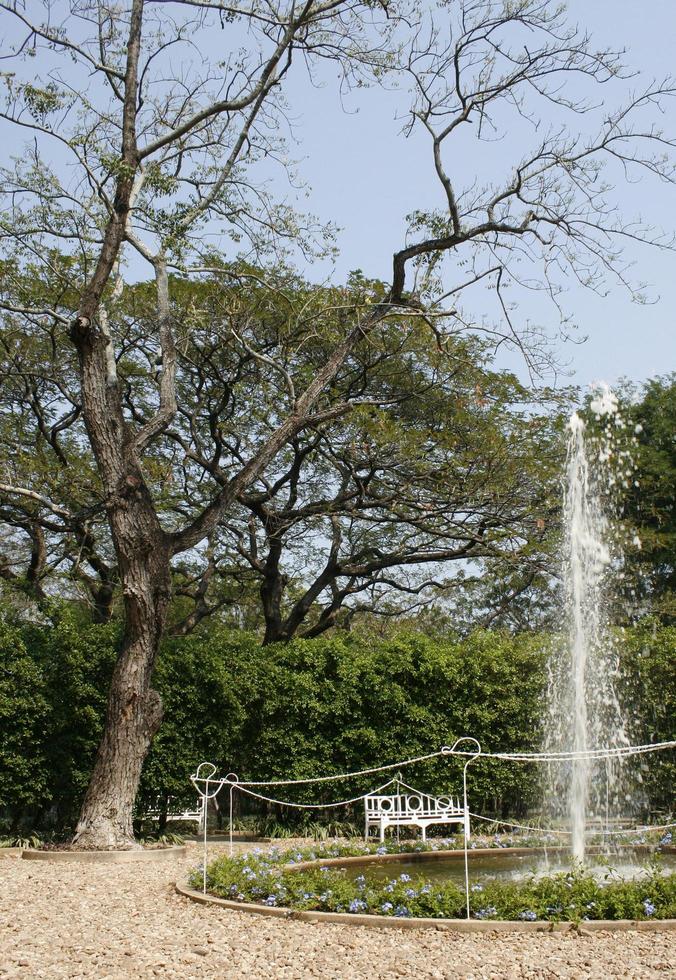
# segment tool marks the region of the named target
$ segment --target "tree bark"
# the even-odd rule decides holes
[[[81,848],[130,848],[135,846],[133,831],[133,809],[144,759],[162,720],[161,696],[151,687],[152,672],[164,627],[171,586],[168,545],[154,515],[137,504],[117,510],[110,522],[117,528],[116,547],[123,529],[127,542],[135,538],[138,543],[131,554],[122,555],[118,546],[122,575],[126,625],[122,648],[115,667],[111,684],[104,732],[74,837],[74,843]]]

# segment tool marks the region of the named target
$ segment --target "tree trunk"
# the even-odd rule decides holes
[[[144,759],[162,720],[161,696],[151,688],[152,673],[164,626],[170,591],[169,552],[155,516],[145,513],[156,525],[155,546],[145,554],[142,545],[144,538],[139,535],[136,552],[131,561],[121,562],[126,618],[126,626],[123,645],[114,670],[110,691],[104,732],[75,833],[74,844],[83,848],[135,848],[133,829],[133,809]],[[127,532],[139,523],[128,513],[113,515],[112,526],[125,523]],[[115,535],[120,557],[119,535]]]

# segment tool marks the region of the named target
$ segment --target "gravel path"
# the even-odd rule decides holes
[[[173,882],[185,880],[187,867],[198,859],[194,849],[190,859],[155,865],[58,865],[7,858],[0,861],[0,978],[50,978],[122,980],[152,977],[181,978],[329,978],[337,980],[396,978],[539,978],[629,978],[676,977],[674,933],[620,933],[529,935],[457,935],[429,930],[402,933],[344,926],[287,922],[197,905],[175,894]]]

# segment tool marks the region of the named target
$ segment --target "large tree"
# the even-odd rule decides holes
[[[548,409],[564,395],[524,387],[510,373],[492,368],[489,341],[466,335],[446,338],[443,346],[430,343],[429,325],[404,310],[349,356],[324,398],[329,406],[353,405],[350,416],[313,424],[290,440],[266,475],[245,491],[203,547],[175,562],[169,631],[187,634],[208,616],[221,615],[234,623],[244,609],[264,623],[264,642],[319,633],[364,611],[391,617],[451,595],[455,606],[467,582],[468,567],[488,559],[511,574],[520,568],[526,576],[542,566],[541,539],[551,531],[551,496],[556,496],[560,448]],[[270,272],[230,266],[227,280],[215,275],[196,287],[170,280],[175,318],[193,323],[180,337],[181,355],[177,360],[177,412],[163,442],[156,442],[144,470],[164,523],[181,520],[206,504],[211,488],[193,476],[195,447],[210,447],[217,432],[223,467],[240,463],[278,423],[262,393],[283,372],[289,378],[311,377],[329,357],[346,308],[378,302],[385,288],[355,273],[345,288],[312,286],[283,268]],[[7,419],[8,439],[0,449],[0,464],[16,486],[41,488],[38,498],[5,492],[1,516],[9,530],[0,553],[0,573],[16,591],[48,612],[54,595],[86,601],[96,622],[105,622],[119,605],[119,579],[101,497],[93,477],[84,427],[67,415],[67,436],[57,421],[47,426],[53,394],[40,376],[56,345],[62,367],[61,384],[75,390],[78,384],[65,339],[56,331],[41,341],[8,330],[0,338],[7,358],[0,362],[0,415]],[[130,409],[138,403],[153,367],[148,362],[154,319],[152,290],[141,284],[123,291],[116,315],[116,329],[126,337],[124,371]],[[42,497],[59,507],[58,516],[44,507]]]
[[[456,0],[429,13],[366,0],[307,0],[302,4],[192,0],[16,4],[3,1],[5,103],[2,115],[14,146],[21,132],[28,138],[22,158],[8,161],[1,175],[7,210],[1,228],[3,259],[0,299],[6,328],[29,336],[59,330],[68,333],[75,356],[76,386],[61,388],[62,368],[56,356],[41,379],[54,394],[44,432],[57,435],[84,420],[123,595],[125,631],[110,690],[106,726],[75,836],[79,846],[132,846],[132,808],[144,757],[162,719],[161,700],[152,686],[153,668],[171,597],[171,561],[202,546],[297,435],[353,409],[326,397],[350,354],[402,308],[430,325],[430,338],[474,328],[520,347],[536,368],[538,349],[513,308],[517,289],[542,288],[557,303],[567,276],[599,289],[610,275],[626,283],[622,244],[636,239],[664,245],[664,237],[638,225],[624,208],[628,183],[637,173],[672,182],[671,143],[654,124],[663,100],[674,91],[670,81],[648,84],[628,95],[619,59],[566,22],[564,10],[547,0]],[[376,303],[348,307],[331,349],[312,377],[285,377],[274,363],[264,391],[270,423],[232,465],[223,459],[218,428],[209,447],[188,446],[189,476],[200,484],[199,506],[171,521],[161,521],[152,468],[157,445],[167,442],[179,409],[177,386],[182,331],[209,330],[211,324],[177,320],[168,276],[173,269],[188,283],[210,273],[215,237],[263,258],[293,242],[310,249],[314,226],[269,194],[270,162],[281,157],[280,135],[286,122],[285,86],[294,72],[320,72],[327,61],[338,66],[343,84],[396,75],[411,82],[414,101],[409,121],[428,135],[443,205],[437,212],[413,214],[407,242],[395,243],[388,285]],[[124,318],[116,315],[121,296],[144,264],[154,276],[155,308],[147,349],[156,369],[139,387],[128,383]],[[509,160],[506,146],[499,176],[484,185],[455,167],[467,139],[491,140],[515,128],[521,149]],[[24,497],[41,492],[6,480],[2,492]],[[58,505],[44,496],[37,502],[59,517]]]

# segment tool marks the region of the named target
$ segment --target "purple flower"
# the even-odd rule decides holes
[[[360,899],[356,898],[349,903],[348,909],[350,913],[357,913],[361,912],[367,908],[366,902]]]
[[[394,915],[397,917],[409,917],[410,913],[406,906],[400,905],[395,909]]]
[[[643,901],[644,914],[647,916],[652,916],[655,911],[655,905],[648,898]]]
[[[386,902],[381,905],[381,911],[385,913],[390,912],[393,908],[393,906],[391,902]]]
[[[264,904],[268,906],[276,906],[276,901],[277,903],[276,896],[274,895],[269,895],[265,900]]]
[[[532,910],[525,910],[520,913],[519,918],[525,921],[535,921],[537,918],[537,914]]]

